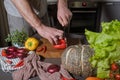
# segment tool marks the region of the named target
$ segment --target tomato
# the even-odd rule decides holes
[[[114,75],[111,71],[109,75],[111,77],[109,78],[114,78]]]
[[[56,49],[65,49],[67,45],[66,44],[65,40],[64,39],[60,39],[58,43],[59,44],[54,45],[53,47]]]
[[[116,74],[115,77],[116,80],[120,80],[120,74]]]
[[[90,76],[85,79],[86,80],[103,80],[103,79],[96,77],[92,77]]]
[[[115,71],[118,70],[118,65],[116,63],[112,63],[111,66],[111,70]]]
[[[2,49],[1,55],[5,57],[7,56],[6,50],[4,49]]]

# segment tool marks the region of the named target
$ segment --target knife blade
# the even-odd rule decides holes
[[[63,32],[64,30],[63,37],[64,39],[66,36],[65,32],[66,34],[66,27],[63,27]]]

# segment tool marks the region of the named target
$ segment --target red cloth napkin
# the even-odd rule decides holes
[[[33,52],[33,53],[28,56],[28,57],[24,59],[24,64],[23,68],[20,69],[13,72],[12,74],[13,80],[28,80],[32,77],[38,76],[40,79],[41,80],[61,80],[61,75],[67,78],[68,79],[72,79],[71,75],[64,69],[62,65],[60,65],[60,71],[59,72],[55,72],[51,74],[52,73],[47,72],[47,70],[48,66],[52,64],[53,63],[48,63],[40,61],[40,56],[35,54],[35,52]]]

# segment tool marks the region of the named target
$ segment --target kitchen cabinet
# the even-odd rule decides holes
[[[116,19],[120,20],[120,2],[105,2],[107,3],[102,3],[101,6],[101,21],[110,21]]]
[[[0,0],[0,47],[7,46],[9,44],[7,43],[6,43],[4,39],[6,38],[8,33],[9,33],[8,26],[6,13],[3,3],[4,0]]]
[[[99,17],[99,21],[98,19],[99,23],[98,25],[100,28],[100,32],[101,30],[101,22],[106,22],[117,19],[118,20],[120,20],[120,0],[92,0],[90,1],[97,2],[99,6],[99,15],[96,17]]]
[[[95,2],[99,2],[97,3],[100,4],[101,8],[101,15],[98,16],[102,17],[100,19],[100,21],[110,21],[116,19],[120,20],[120,0],[91,0],[91,1]]]

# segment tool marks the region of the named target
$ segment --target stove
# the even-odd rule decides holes
[[[91,0],[89,1],[98,2],[120,2],[120,0]]]
[[[85,29],[88,29],[92,31],[99,31],[99,27],[97,25],[99,21],[98,22],[99,18],[98,20],[99,16],[98,18],[99,12],[99,4],[98,6],[97,2],[85,1],[81,0],[83,1],[77,0],[70,0],[68,3],[68,5],[70,9],[73,14],[72,20],[71,20],[69,32],[72,33],[80,34],[84,34]]]
[[[56,4],[57,2],[57,0],[47,0],[48,5]]]

